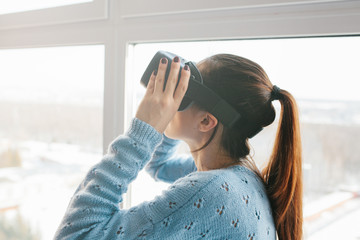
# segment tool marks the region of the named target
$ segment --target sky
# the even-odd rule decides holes
[[[360,64],[360,37],[325,37],[321,38],[268,39],[264,40],[244,40],[222,41],[171,43],[140,44],[135,46],[135,58],[140,60],[137,67],[145,69],[148,63],[157,50],[164,50],[172,52],[179,55],[188,60],[197,62],[209,56],[220,53],[229,53],[241,56],[249,59],[257,63],[264,68],[273,84],[292,93],[295,97],[303,99],[318,99],[333,100],[360,101],[359,86],[360,88],[360,74],[359,70]],[[140,79],[143,70],[138,72],[137,79]]]
[[[103,101],[104,77],[104,45],[92,45],[90,46],[72,46],[22,49],[16,49],[0,50],[0,101],[7,101],[47,103],[53,103],[64,104],[62,103],[93,105],[102,106]]]
[[[310,38],[224,41],[192,42],[160,43],[138,44],[128,49],[131,53],[126,61],[131,62],[127,70],[132,73],[126,80],[134,85],[138,97],[145,90],[139,83],[143,72],[153,56],[159,50],[169,51],[196,62],[211,55],[219,53],[231,53],[245,57],[258,63],[264,68],[273,84],[292,93],[298,99],[310,99],[340,101],[360,101],[359,89],[360,85],[359,59],[360,53],[360,37],[329,37],[325,38]],[[22,101],[44,103],[63,103],[90,104],[102,106],[103,100],[105,58],[103,45],[92,45],[90,46],[68,46],[58,47],[0,50],[0,101]]]

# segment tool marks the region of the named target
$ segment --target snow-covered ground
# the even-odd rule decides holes
[[[80,151],[78,147],[65,144],[50,144],[38,142],[25,142],[20,146],[22,150],[21,155],[24,163],[22,167],[6,168],[0,169],[0,208],[18,206],[18,210],[26,222],[28,222],[33,230],[41,234],[42,239],[52,239],[58,225],[65,212],[68,203],[76,188],[85,175],[90,166],[94,164],[101,159],[101,154],[84,152]]]

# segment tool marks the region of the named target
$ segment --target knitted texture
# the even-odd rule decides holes
[[[275,239],[276,234],[270,205],[262,182],[256,175],[246,168],[241,166],[232,166],[227,168],[198,172],[192,158],[183,156],[175,157],[174,152],[179,141],[169,139],[141,120],[134,118],[128,131],[114,140],[109,147],[108,152],[98,164],[91,168],[73,196],[63,219],[55,235],[55,239],[226,239]],[[129,209],[119,209],[119,203],[123,201],[122,194],[126,193],[128,186],[145,166],[148,173],[157,181],[165,181],[172,184],[158,196],[151,201],[146,201]]]

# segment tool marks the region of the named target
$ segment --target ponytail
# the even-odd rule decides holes
[[[300,240],[302,236],[302,165],[300,129],[296,102],[290,93],[273,85],[262,67],[249,59],[229,54],[218,54],[201,61],[198,66],[205,84],[222,97],[244,116],[243,121],[239,121],[233,128],[222,127],[221,146],[230,157],[245,165],[263,178],[272,208],[276,229],[280,240]],[[267,166],[260,172],[249,156],[250,149],[248,139],[264,127],[268,126],[274,121],[276,113],[271,100],[279,100],[281,104],[281,112],[280,121],[272,154]]]
[[[268,164],[262,172],[263,177],[266,184],[267,193],[271,203],[276,227],[279,240],[298,240],[302,239],[302,224],[303,220],[302,205],[302,161],[301,146],[300,129],[296,102],[290,93],[284,90],[277,89],[277,97],[281,104],[281,113],[277,132],[272,154]]]

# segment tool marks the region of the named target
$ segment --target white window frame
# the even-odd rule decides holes
[[[133,97],[133,82],[139,80],[131,79],[131,70],[136,63],[128,61],[132,55],[131,44],[147,42],[234,39],[269,38],[319,36],[360,35],[360,1],[344,0],[257,0],[235,1],[199,0],[195,1],[185,0],[176,4],[170,4],[163,0],[143,1],[144,5],[139,5],[139,0],[130,1],[112,0],[94,0],[94,2],[6,15],[0,16],[0,49],[42,47],[72,45],[103,44],[105,48],[104,99],[103,114],[103,151],[106,152],[108,144],[117,136],[123,132],[134,114],[131,109],[127,109],[127,104]],[[125,198],[125,205],[130,206],[129,198]],[[127,196],[131,195],[131,188],[129,188]]]

